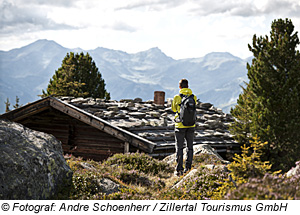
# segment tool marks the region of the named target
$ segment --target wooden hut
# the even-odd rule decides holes
[[[174,117],[175,113],[171,110],[170,101],[165,103],[161,102],[158,104],[152,101],[141,101],[141,99],[126,99],[119,101],[106,101],[102,99],[63,97],[58,98],[48,97],[1,115],[0,118],[6,119],[20,123],[29,128],[52,134],[61,141],[64,152],[75,155],[96,160],[102,160],[115,153],[121,153],[134,152],[138,151],[147,153],[154,157],[162,158],[175,152],[174,123]],[[197,108],[197,118],[194,142],[194,145],[201,144],[207,144],[214,148],[217,152],[225,158],[239,151],[239,146],[233,139],[228,130],[229,123],[232,122],[232,116],[215,107],[211,104],[198,101]]]
[[[0,118],[9,120],[20,123],[29,128],[51,134],[61,141],[64,153],[72,154],[76,156],[80,156],[89,159],[102,160],[116,153],[121,153],[134,152],[138,150],[143,152],[150,153],[152,152],[155,145],[154,143],[133,133],[127,131],[121,128],[114,126],[102,119],[53,97],[48,97],[1,115]]]

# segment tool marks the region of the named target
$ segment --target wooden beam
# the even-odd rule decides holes
[[[124,147],[124,152],[125,154],[130,152],[130,144],[127,142],[125,142]]]
[[[70,116],[96,128],[109,134],[125,142],[127,142],[140,149],[149,153],[151,153],[156,145],[156,144],[146,139],[118,127],[112,125],[106,121],[93,115],[86,112],[72,105],[63,102],[57,99],[51,97],[50,104],[50,106]]]
[[[0,115],[0,118],[5,119],[6,119],[17,122],[27,117],[41,112],[49,108],[50,108],[50,98],[48,97],[37,101],[33,103],[28,104],[24,106],[13,110],[4,114]]]

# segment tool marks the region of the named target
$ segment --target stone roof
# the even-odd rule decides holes
[[[107,101],[103,99],[84,98],[64,97],[58,97],[60,101],[70,104],[106,121],[113,125],[124,129],[140,136],[156,144],[156,145],[152,154],[154,156],[163,157],[175,152],[174,123],[174,118],[175,114],[171,109],[172,99],[167,99],[164,105],[157,105],[152,100],[148,101],[143,101],[139,98],[133,99],[124,99],[119,101],[113,100]],[[215,148],[218,153],[233,152],[237,152],[238,145],[233,139],[228,130],[228,125],[233,119],[230,114],[223,113],[221,109],[215,107],[211,104],[198,101],[197,108],[197,118],[194,145],[201,144],[208,144],[214,148]]]

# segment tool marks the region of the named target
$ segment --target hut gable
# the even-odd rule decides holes
[[[139,150],[150,154],[156,144],[131,132],[129,132],[87,112],[53,97],[48,97],[43,99],[42,99],[1,115],[0,118],[6,119],[20,123],[27,127],[40,131],[42,131],[53,135],[62,142],[64,153],[71,153],[77,156],[98,160],[102,160],[113,154]]]
[[[144,102],[140,99],[126,99],[118,101],[106,101],[102,99],[84,98],[62,97],[56,98],[52,97],[48,97],[2,115],[0,118],[4,118],[21,123],[28,127],[46,132],[52,134],[62,141],[64,152],[98,160],[103,159],[112,154],[116,153],[140,151],[146,152],[155,157],[162,158],[175,152],[174,125],[174,114],[171,109],[171,100],[162,104],[157,105],[152,101],[148,101]],[[197,105],[197,119],[194,144],[210,144],[219,154],[233,153],[238,151],[238,145],[232,138],[228,130],[228,125],[232,120],[231,115],[223,113],[221,110],[208,103],[203,103],[199,101]]]

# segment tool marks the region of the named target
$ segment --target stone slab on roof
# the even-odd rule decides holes
[[[167,100],[164,105],[156,105],[152,100],[143,102],[140,98],[132,99],[124,99],[119,101],[113,100],[107,101],[103,99],[84,98],[64,97],[58,97],[62,102],[70,104],[86,112],[102,119],[115,126],[119,127],[135,134],[156,144],[153,152],[153,156],[165,156],[174,152],[175,148],[174,129],[174,118],[175,114],[171,109],[172,98]],[[238,145],[233,139],[228,130],[228,125],[232,122],[233,118],[230,114],[223,113],[221,109],[215,107],[211,104],[198,101],[197,108],[197,118],[194,145],[201,144],[208,144],[216,149],[217,152],[227,152],[231,150],[233,152],[237,151]]]

